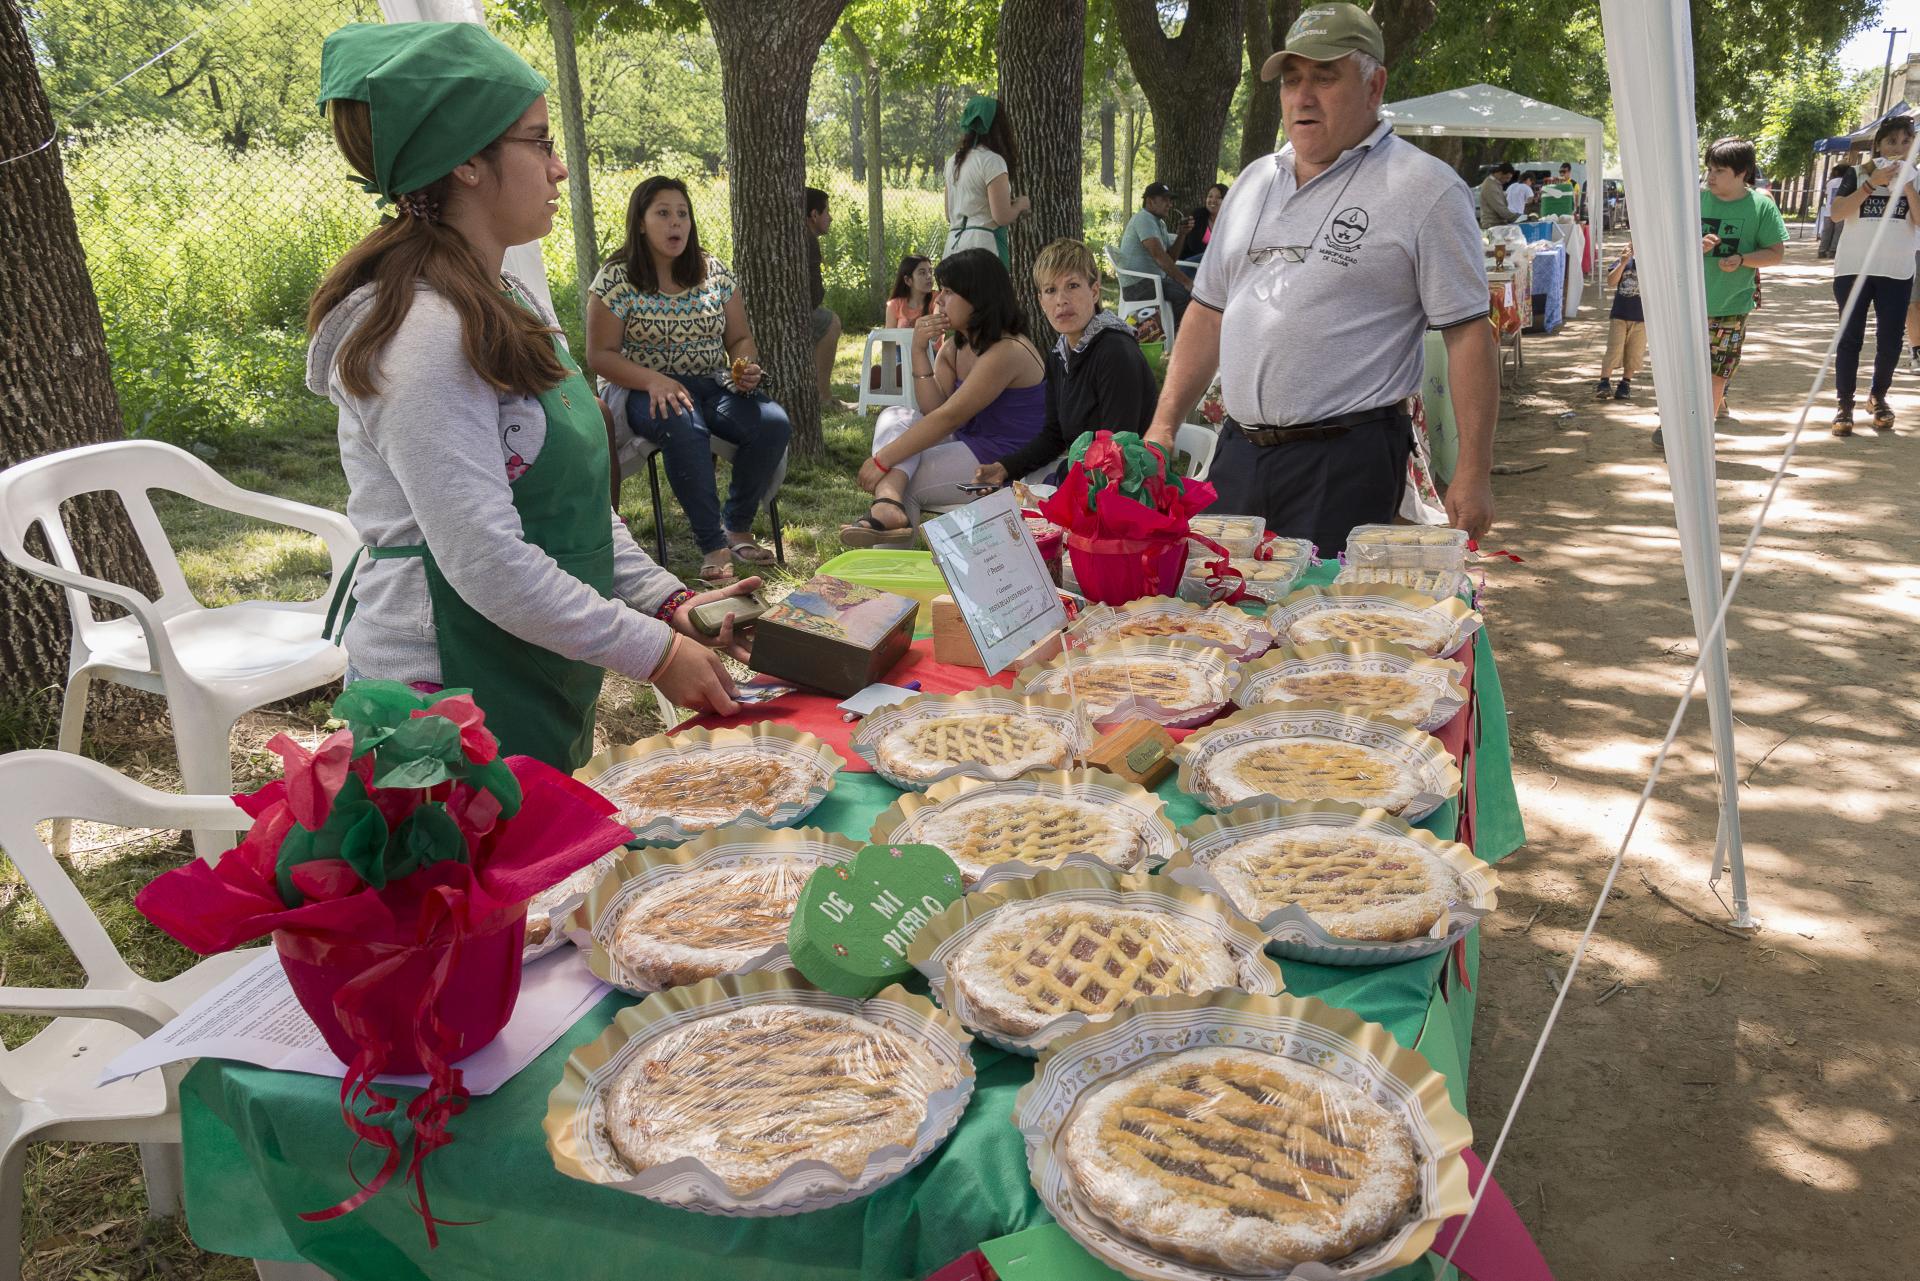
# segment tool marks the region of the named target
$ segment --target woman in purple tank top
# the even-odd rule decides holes
[[[874,497],[868,515],[841,529],[841,543],[850,547],[910,545],[920,505],[949,506],[971,499],[959,486],[971,483],[978,464],[999,459],[1029,443],[1045,424],[1045,359],[1026,331],[1007,271],[994,253],[976,248],[947,256],[935,268],[941,301],[917,322],[909,353],[915,410],[894,406],[882,412],[876,424],[872,454],[859,471],[859,486]],[[939,340],[939,355],[929,360],[928,351]]]

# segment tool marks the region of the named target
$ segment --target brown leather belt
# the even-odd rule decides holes
[[[1270,446],[1307,441],[1334,439],[1346,435],[1352,428],[1375,422],[1411,417],[1408,405],[1404,400],[1384,406],[1352,412],[1305,424],[1282,426],[1242,424],[1230,418],[1226,420],[1239,430],[1243,437],[1256,446]]]

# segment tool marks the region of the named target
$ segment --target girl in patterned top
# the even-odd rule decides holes
[[[605,383],[605,398],[617,418],[664,454],[669,484],[687,516],[702,555],[700,578],[723,583],[733,578],[732,559],[755,566],[772,563],[775,555],[752,538],[752,520],[773,485],[792,431],[784,411],[760,390],[763,374],[737,282],[728,268],[701,248],[686,186],[677,179],[655,175],[638,186],[629,202],[626,240],[593,278],[587,312],[589,364]],[[729,496],[723,511],[717,492],[712,437],[735,445]]]

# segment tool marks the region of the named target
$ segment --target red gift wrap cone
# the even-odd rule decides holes
[[[1118,539],[1094,537],[1070,530],[1065,539],[1069,558],[1082,595],[1094,602],[1117,606],[1143,597],[1176,595],[1185,569],[1189,549],[1184,538]]]

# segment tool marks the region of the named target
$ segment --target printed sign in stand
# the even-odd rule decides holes
[[[987,675],[998,674],[1041,641],[1064,628],[1068,620],[1064,606],[1011,489],[1005,489],[926,522],[921,529],[976,647]]]

